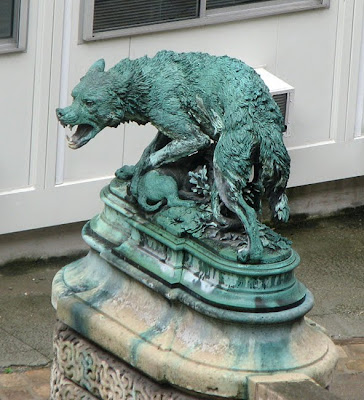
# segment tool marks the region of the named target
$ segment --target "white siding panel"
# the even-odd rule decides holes
[[[292,160],[291,176],[289,186],[305,185],[348,178],[363,175],[364,171],[364,138],[358,138],[349,142],[337,143],[333,142],[319,145],[293,149],[290,152]]]
[[[146,54],[152,56],[159,50],[167,49],[180,52],[195,51],[207,52],[214,55],[226,55],[240,59],[250,65],[256,67],[263,66],[270,67],[275,66],[277,27],[277,20],[274,16],[268,18],[230,23],[212,26],[207,26],[200,28],[194,28],[175,31],[156,33],[148,35],[136,36],[132,38],[130,56],[134,58],[140,57]]]
[[[69,149],[65,144],[64,177],[64,182],[68,183],[81,180],[91,180],[106,176],[113,176],[115,170],[121,166],[123,162],[123,151],[124,129],[123,125],[115,129],[111,128],[105,129],[101,132],[85,146],[76,150]]]
[[[277,68],[276,73],[279,77],[295,87],[294,112],[293,125],[291,135],[286,142],[289,147],[316,144],[330,139],[330,121],[333,85],[333,75],[335,59],[335,47],[337,15],[337,4],[333,3],[330,9],[316,12],[297,13],[293,18],[286,15],[279,18],[279,33],[277,39]]]
[[[0,135],[1,139],[0,156],[0,191],[12,190],[25,187],[29,185],[31,145],[33,100],[34,88],[35,56],[34,52],[36,37],[36,26],[37,10],[33,10],[32,15],[32,19],[33,23],[29,25],[29,42],[28,46],[30,50],[28,53],[0,54]]]
[[[0,196],[1,213],[2,221],[0,225],[0,234],[8,233],[32,229],[54,225],[60,225],[69,222],[83,221],[91,218],[102,210],[102,204],[99,195],[100,190],[108,183],[109,179],[90,182],[82,182],[72,185],[59,185],[47,190],[40,190],[32,189],[22,192],[13,193],[6,196]]]
[[[134,123],[129,123],[131,124],[126,124],[125,129],[124,156],[124,164],[129,165],[135,164],[139,159],[147,145],[152,141],[158,131],[150,124],[143,126],[138,125]]]
[[[67,147],[65,141],[63,141],[64,151],[64,158],[63,162],[64,168],[63,182],[72,182],[97,179],[107,176],[113,176],[115,170],[121,166],[123,159],[124,127],[120,126],[115,129],[111,128],[105,129],[101,133],[82,148],[77,150],[72,150]],[[68,75],[68,82],[62,82],[62,84],[67,85],[68,97],[68,105],[73,101],[70,95],[72,90],[78,83],[81,77],[85,75],[90,66],[98,59],[104,58],[106,62],[106,69],[110,68],[122,58],[128,57],[129,53],[129,38],[91,43],[91,45],[78,45],[79,29],[79,5],[77,0],[72,3],[72,17],[69,54],[70,61]],[[69,129],[63,130],[69,135]],[[62,141],[58,144],[62,146]]]

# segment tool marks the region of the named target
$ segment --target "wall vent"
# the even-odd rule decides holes
[[[276,102],[280,109],[283,115],[285,123],[286,129],[284,133],[285,137],[291,136],[292,132],[291,122],[292,120],[293,103],[294,95],[294,87],[293,87],[276,76],[272,74],[263,68],[257,68],[256,71],[261,77],[264,81],[268,87],[273,98]]]

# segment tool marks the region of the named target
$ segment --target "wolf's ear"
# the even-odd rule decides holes
[[[105,60],[103,59],[99,59],[101,60],[96,61],[90,68],[87,73],[98,72],[104,72],[105,68]]]

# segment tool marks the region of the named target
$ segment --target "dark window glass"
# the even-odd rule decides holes
[[[206,7],[207,10],[212,9],[227,7],[235,6],[244,4],[253,3],[260,3],[263,1],[273,1],[271,0],[207,0]]]
[[[94,10],[93,33],[106,31],[160,23],[196,18],[199,16],[199,0],[95,0]]]
[[[14,10],[15,0],[0,0],[0,39],[9,38],[13,37],[13,28],[14,14]]]

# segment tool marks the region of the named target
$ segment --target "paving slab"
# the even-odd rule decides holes
[[[43,366],[49,364],[53,358],[52,341],[52,334],[55,321],[55,313],[50,301],[52,280],[58,270],[72,260],[68,258],[44,261],[11,263],[0,268],[0,368],[12,366]]]
[[[341,372],[336,372],[333,377],[333,382],[330,387],[330,392],[335,394],[339,397],[344,400],[362,400],[364,397],[364,372],[359,373],[355,374],[349,374]]]
[[[43,368],[22,372],[17,372],[5,374],[6,373],[0,374],[0,400],[48,400],[50,395],[50,368]]]
[[[330,336],[339,339],[354,337],[364,337],[364,209],[360,208],[334,217],[293,222],[285,226],[281,226],[276,230],[293,241],[293,247],[299,254],[301,258],[301,263],[296,272],[297,277],[313,292],[315,299],[315,305],[313,309],[308,315],[313,320],[326,328]]]
[[[38,351],[22,341],[0,328],[0,368],[3,367],[4,368],[10,366],[34,366],[47,365],[50,361],[49,357],[46,357]]]

